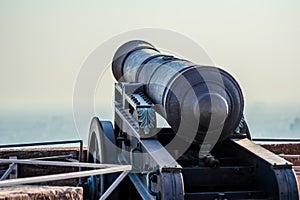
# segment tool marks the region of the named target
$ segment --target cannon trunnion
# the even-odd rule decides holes
[[[143,41],[131,41],[121,46],[115,54],[113,62],[113,72],[115,77],[119,82],[115,84],[115,110],[114,129],[111,122],[101,121],[96,117],[92,120],[90,129],[88,149],[88,161],[92,162],[112,164],[131,164],[133,170],[128,176],[107,199],[160,199],[165,200],[218,199],[299,199],[296,179],[292,164],[252,142],[248,128],[243,116],[243,97],[240,87],[231,75],[224,71],[215,67],[199,66],[185,60],[162,54],[152,45]],[[89,194],[89,199],[98,199],[117,177],[118,173],[89,178],[97,189]],[[171,127],[157,127],[157,121],[165,119]]]

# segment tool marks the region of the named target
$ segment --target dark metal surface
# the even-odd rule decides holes
[[[220,166],[212,168],[198,162],[192,162],[191,153],[188,153],[191,157],[183,157],[177,161],[183,166],[182,174],[184,180],[185,194],[185,199],[266,199],[295,200],[299,199],[296,178],[291,164],[281,158],[247,139],[232,139],[219,144],[215,148],[211,153],[220,161]]]
[[[147,183],[146,181],[148,193],[155,197],[157,199],[161,199],[161,192],[159,191],[153,191],[152,188],[152,182],[157,183],[157,178],[159,175],[159,170],[153,170],[155,171],[151,171],[147,173],[146,179]]]
[[[234,131],[241,119],[244,106],[243,96],[240,87],[233,77],[222,69],[214,67],[197,65],[189,61],[162,54],[150,44],[144,41],[130,41],[119,48],[114,57],[112,67],[115,78],[119,81],[134,82],[144,84],[146,93],[149,99],[155,104],[159,105],[157,110],[168,122],[175,131],[188,141],[193,141],[196,143],[202,143],[207,134],[214,134],[214,132],[209,133],[209,127],[215,131],[218,130],[223,133],[221,135],[221,140],[225,138]],[[188,135],[189,132],[196,132],[197,134]]]
[[[177,172],[162,172],[160,178],[159,176],[161,183],[161,198],[164,200],[168,199],[169,200],[180,200],[184,199],[184,188],[182,174]]]
[[[199,146],[195,144],[190,145],[186,152],[180,157],[176,157],[176,153],[181,146],[173,146],[171,150],[164,147],[173,139],[176,134],[172,129],[165,128],[160,130],[155,127],[150,128],[153,134],[147,135],[141,126],[140,119],[136,112],[140,106],[145,106],[146,108],[153,109],[151,102],[147,102],[142,99],[143,88],[140,84],[134,83],[117,83],[115,93],[116,97],[115,106],[115,136],[120,143],[118,153],[118,161],[121,163],[131,163],[134,167],[133,174],[130,175],[130,179],[136,188],[142,199],[283,199],[298,199],[297,185],[295,182],[295,175],[290,173],[293,172],[291,163],[255,144],[247,138],[249,134],[249,129],[241,126],[239,132],[232,135],[232,139],[228,139],[218,143],[209,156],[199,158]],[[219,164],[212,164],[209,160],[216,162]],[[157,172],[152,175],[151,172]]]
[[[258,145],[246,139],[234,139],[229,142],[231,149],[231,153],[236,153],[243,162],[249,165],[255,165],[255,175],[254,179],[257,186],[265,191],[269,198],[284,200],[286,199],[293,200],[299,199],[299,195],[297,186],[297,182],[294,170],[292,168],[292,163],[289,162]]]
[[[266,196],[265,192],[261,191],[249,191],[245,190],[247,191],[235,191],[217,192],[213,192],[193,193],[186,193],[185,198],[185,200],[198,200],[202,199],[220,200],[251,200],[249,199],[262,200],[264,199],[267,200],[271,199],[267,197]]]
[[[278,169],[274,169],[275,175],[277,180],[279,192],[279,199],[299,199],[298,188],[297,181],[294,170],[290,169],[282,168],[284,169],[276,168]]]
[[[218,167],[214,168],[208,167],[187,167],[183,168],[182,172],[187,190],[191,190],[191,188],[204,187],[208,187],[212,186],[217,187],[221,186],[224,188],[229,188],[233,186],[244,187],[251,186],[249,185],[254,184],[253,174],[254,172],[254,166],[225,166],[223,167]]]

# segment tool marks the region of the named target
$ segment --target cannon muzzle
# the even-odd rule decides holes
[[[162,53],[148,42],[137,40],[126,42],[121,46],[114,55],[112,66],[113,73],[116,79],[120,82],[130,82],[143,83],[147,96],[153,103],[158,105],[157,110],[166,120],[174,131],[187,141],[191,141],[197,144],[201,144],[206,140],[215,140],[222,141],[235,131],[243,115],[244,103],[243,97],[241,89],[235,79],[228,73],[222,69],[211,66],[204,66],[195,64],[190,61]]]

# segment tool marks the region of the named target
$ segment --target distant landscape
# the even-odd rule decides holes
[[[282,105],[272,106],[267,104],[261,103],[255,103],[247,106],[245,113],[251,132],[254,138],[300,138],[300,107],[292,105]]]
[[[30,111],[32,112],[14,111],[12,112],[6,111],[0,114],[0,144],[20,143],[44,141],[49,141],[73,139],[79,139],[80,137],[77,132],[73,117],[72,111],[40,112]],[[256,103],[248,106],[245,111],[245,116],[250,128],[253,138],[300,138],[300,107],[288,106],[272,106],[262,103]],[[100,109],[97,113],[100,117],[111,120],[113,116],[112,110]],[[87,137],[89,124],[86,124],[86,136]],[[81,138],[85,140],[86,138]]]

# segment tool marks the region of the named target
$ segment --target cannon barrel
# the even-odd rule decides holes
[[[241,89],[235,79],[227,72],[219,68],[211,66],[203,66],[195,64],[190,61],[162,53],[152,45],[147,42],[139,40],[133,40],[122,45],[115,53],[112,64],[112,70],[115,78],[121,82],[132,82],[143,83],[146,94],[153,103],[159,105],[157,110],[167,121],[171,127],[176,133],[180,132],[182,137],[187,140],[198,144],[202,144],[207,135],[216,135],[219,142],[228,137],[237,127],[243,115],[244,103],[243,97]],[[189,133],[194,131],[196,134]]]

